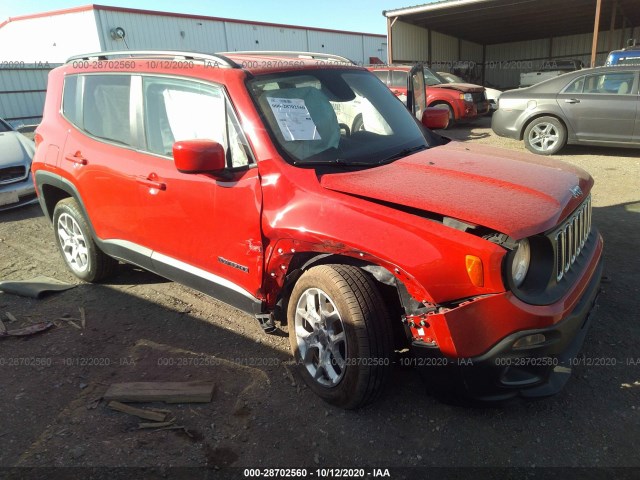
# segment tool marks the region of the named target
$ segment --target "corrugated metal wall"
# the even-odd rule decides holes
[[[386,39],[381,36],[320,31],[311,29],[258,25],[224,21],[143,14],[97,9],[95,13],[103,50],[123,50],[127,48],[122,40],[112,38],[110,31],[117,27],[123,28],[126,34],[125,39],[129,49],[161,49],[212,52],[250,50],[291,50],[333,53],[347,57],[357,62],[368,63],[370,57],[378,57],[386,62],[386,51],[380,51]]]
[[[83,11],[47,17],[41,17],[18,21],[13,21],[0,28],[0,44],[2,48],[1,61],[23,61],[29,63],[39,62],[62,63],[70,56],[77,53],[93,52],[100,50],[100,42],[95,24],[94,16],[92,11]]]
[[[429,39],[427,30],[408,23],[400,21],[396,21],[392,28],[392,57],[394,63],[403,62],[424,62],[428,61],[429,51]]]
[[[483,53],[483,49],[482,45],[464,40],[461,40],[461,52],[460,59],[462,60],[474,62],[478,64],[482,63]]]
[[[224,22],[213,22],[196,19],[130,13],[118,11],[100,10],[95,10],[98,29],[102,45],[102,50],[126,50],[128,44],[128,49],[134,50],[155,49],[197,51],[210,53],[229,50]],[[126,35],[124,41],[120,39],[113,39],[110,32],[117,27],[124,28]]]
[[[431,49],[431,61],[432,65],[445,65],[461,60],[459,57],[459,43],[457,38],[452,36],[446,35],[433,31],[431,35],[432,46]]]
[[[430,65],[432,70],[439,72],[443,71],[456,73],[473,82],[481,82],[481,67],[483,51],[482,45],[463,40],[434,31],[431,32],[431,48],[429,48],[429,30],[407,23],[396,20],[392,28],[393,63],[410,63],[423,62]]]
[[[48,68],[28,69],[25,63],[41,62],[42,66],[61,64],[72,55],[110,50],[156,49],[198,51],[207,53],[244,50],[291,50],[333,53],[347,57],[354,61],[367,64],[372,56],[386,62],[386,37],[375,35],[340,33],[301,28],[292,28],[160,15],[154,15],[99,9],[14,21],[0,28],[0,45],[11,47],[3,49],[1,61],[6,62],[17,62],[21,69],[0,68],[0,116],[14,119],[12,123],[37,123],[41,118],[44,102]],[[119,26],[125,30],[125,39],[112,38],[111,30]]]
[[[554,60],[580,59],[586,66],[590,64],[592,43],[592,33],[518,42],[513,42],[486,46],[485,73],[485,84],[502,88],[518,87],[521,73],[536,70],[544,64]],[[482,81],[483,46],[432,31],[431,36],[431,66],[438,71],[452,71],[478,83]],[[429,31],[425,29],[399,20],[394,23],[392,32],[393,62],[409,62],[429,62]],[[597,49],[598,53],[596,61],[597,65],[603,65],[609,51],[624,46],[628,38],[640,38],[640,27],[628,28],[623,32],[619,29],[614,31],[612,35],[608,30],[600,32]]]
[[[0,116],[15,126],[35,124],[41,120],[49,70],[58,65],[54,64],[49,66],[24,64],[12,69],[6,68],[0,69]]]

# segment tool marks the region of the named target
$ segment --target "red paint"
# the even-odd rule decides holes
[[[449,115],[447,110],[436,108],[431,107],[427,107],[423,115],[422,122],[425,127],[432,129],[439,129],[446,128],[449,123]]]
[[[330,253],[384,267],[404,283],[415,301],[441,305],[461,299],[471,299],[454,308],[427,316],[429,325],[420,333],[414,328],[414,335],[426,341],[433,338],[445,355],[475,356],[514,331],[553,325],[564,318],[575,307],[592,276],[601,254],[601,237],[597,236],[597,247],[586,262],[585,272],[560,301],[546,306],[526,305],[504,286],[502,272],[506,249],[484,239],[421,216],[419,212],[436,213],[493,229],[517,239],[546,231],[561,222],[584,199],[574,199],[568,189],[578,184],[586,197],[594,184],[590,176],[580,169],[545,158],[456,141],[409,156],[388,165],[355,172],[318,175],[314,169],[296,168],[283,160],[265,128],[245,85],[247,70],[196,66],[180,71],[137,61],[135,72],[191,77],[224,85],[257,160],[257,167],[235,172],[225,181],[208,174],[181,174],[168,159],[96,141],[81,133],[59,115],[64,74],[107,71],[107,64],[80,70],[67,65],[51,71],[43,121],[36,131],[45,147],[37,149],[32,170],[51,172],[75,184],[93,223],[96,235],[102,239],[124,239],[202,269],[244,288],[273,310],[295,255],[307,253]],[[58,160],[57,165],[45,164],[45,154],[51,144],[61,148],[63,157],[79,153],[88,162],[83,165]],[[481,259],[485,278],[482,287],[472,284],[466,268],[466,255],[473,255]],[[220,263],[218,255],[248,268],[247,272]],[[318,68],[318,62],[303,60],[302,69]],[[255,68],[254,75],[273,70]],[[232,56],[237,62],[254,57]],[[281,66],[292,60],[282,57]]]
[[[479,112],[475,103],[466,101],[461,97],[461,93],[476,92],[484,90],[484,88],[480,86],[469,84],[444,84],[435,86],[426,86],[427,106],[430,107],[438,103],[443,103],[449,105],[453,110],[454,116],[454,120],[467,119],[475,119],[479,114],[483,114],[488,111],[489,107],[488,101],[485,101],[486,107],[483,111]],[[409,66],[398,65],[388,66],[381,67],[366,67],[371,71],[401,71],[408,72],[412,68]],[[407,90],[405,86],[400,87],[388,85],[391,91],[397,96],[402,95],[406,96]]]
[[[541,162],[526,154],[466,143],[452,142],[444,146],[424,151],[382,167],[357,172],[341,173],[323,177],[321,184],[328,189],[395,203],[450,216],[497,230],[518,239],[548,230],[557,224],[585,198],[574,199],[570,191],[571,186],[579,185],[583,192],[590,191],[593,181],[584,171],[568,166],[551,174],[550,167],[558,162]]]

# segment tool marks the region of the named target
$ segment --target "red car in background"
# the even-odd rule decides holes
[[[459,120],[472,120],[489,112],[489,106],[484,87],[477,85],[462,83],[449,83],[437,74],[425,67],[425,81],[428,107],[447,109],[449,113],[449,127]],[[407,76],[412,67],[407,65],[387,65],[383,66],[372,66],[367,68],[375,75],[397,96],[401,98],[406,95]]]

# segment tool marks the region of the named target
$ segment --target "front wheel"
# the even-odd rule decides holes
[[[95,282],[103,279],[112,274],[117,266],[117,261],[103,253],[94,242],[88,225],[76,201],[72,198],[68,198],[59,202],[54,209],[53,220],[56,242],[68,268],[80,279],[89,282]]]
[[[567,131],[563,124],[557,119],[553,117],[545,116],[534,119],[527,127],[524,133],[524,142],[527,149],[534,153],[542,155],[552,155],[558,152],[565,145],[567,138]]]
[[[321,265],[310,269],[301,276],[293,289],[288,306],[289,339],[299,373],[312,391],[329,403],[347,409],[357,408],[373,401],[379,396],[390,373],[393,350],[393,342],[391,326],[385,305],[372,279],[357,267],[344,265]]]

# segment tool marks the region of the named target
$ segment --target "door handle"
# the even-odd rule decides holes
[[[86,158],[83,157],[80,151],[76,151],[74,155],[70,155],[64,156],[65,160],[72,162],[79,165],[87,165],[88,162]]]
[[[565,99],[565,103],[573,104],[580,103],[580,100],[573,98],[571,99]]]
[[[166,184],[157,180],[155,174],[152,174],[148,177],[137,177],[136,182],[149,188],[156,189],[162,191],[166,191]]]

